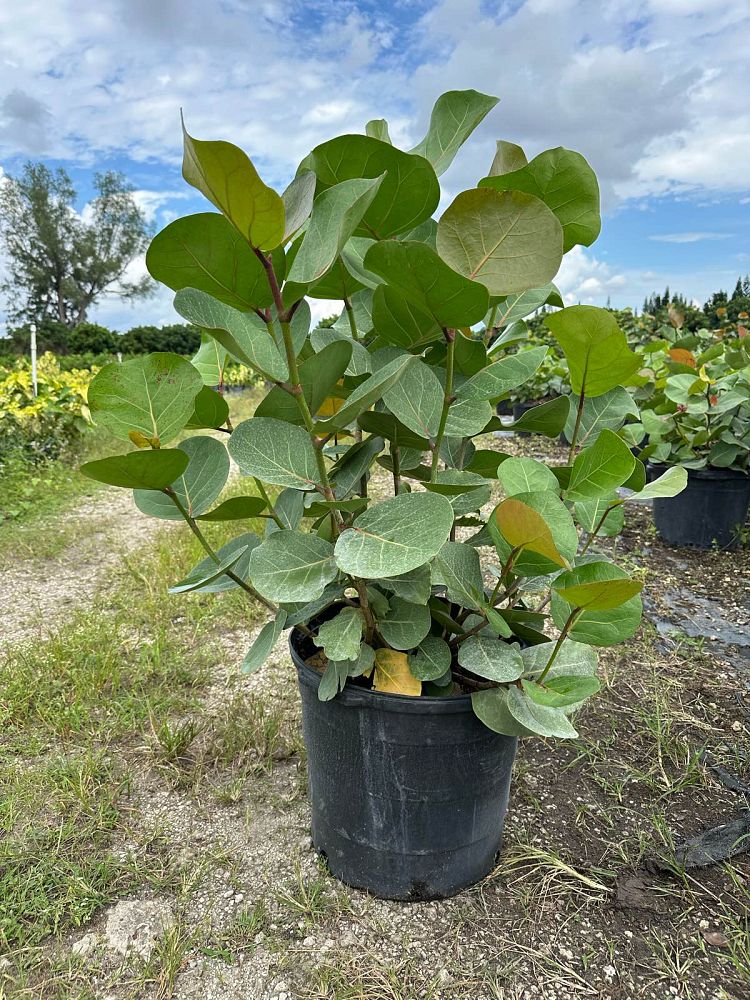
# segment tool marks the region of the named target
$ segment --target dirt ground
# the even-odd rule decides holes
[[[656,538],[648,508],[632,512],[617,547],[620,561],[645,578],[646,617],[636,638],[601,655],[602,692],[576,717],[580,738],[570,742],[523,741],[518,753],[500,865],[482,884],[444,902],[401,904],[377,900],[332,880],[310,847],[305,761],[294,672],[283,640],[261,673],[245,678],[235,666],[262,620],[195,619],[207,598],[194,601],[189,612],[170,610],[176,628],[186,627],[211,651],[188,708],[93,739],[127,779],[101,848],[120,863],[150,873],[112,887],[82,920],[68,915],[35,946],[15,945],[0,960],[0,997],[216,1000],[418,1000],[562,1000],[574,997],[731,1000],[750,998],[750,853],[701,868],[685,868],[678,861],[680,841],[740,817],[750,806],[749,550],[730,554],[669,549]],[[103,518],[81,510],[81,537],[48,565],[21,563],[3,578],[3,640],[12,647],[42,627],[24,625],[26,604],[38,607],[45,631],[53,632],[73,604],[95,602],[110,579],[101,551],[122,552],[154,523],[127,517],[129,498],[113,497]],[[558,454],[544,439],[501,438],[493,446],[530,455]],[[68,735],[40,750],[71,753]],[[53,576],[60,584],[42,595],[34,581]],[[0,743],[0,752],[28,764],[27,756]],[[138,635],[149,635],[145,616]]]

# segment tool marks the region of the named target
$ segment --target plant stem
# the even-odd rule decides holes
[[[221,561],[217,554],[208,542],[198,526],[195,520],[187,511],[173,490],[168,486],[163,492],[169,496],[190,528],[192,532],[208,555],[217,565],[221,565]],[[249,584],[228,568],[224,573],[255,599],[275,614],[278,608],[265,598]]]
[[[568,456],[567,464],[571,465],[574,458],[576,445],[580,427],[585,399],[585,393],[582,385],[577,411],[576,419]]]
[[[270,512],[270,517],[273,519],[280,529],[284,529],[286,527],[275,511],[272,503],[263,483],[256,477],[253,477],[253,479],[262,499],[266,502]]]
[[[604,514],[602,515],[587,539],[579,554],[582,555],[586,552],[596,536],[603,526],[606,518],[616,507],[621,505],[619,502],[606,508]]]
[[[347,315],[352,336],[355,341],[359,341],[360,338],[355,319],[354,310],[349,299],[344,297],[344,305]]]
[[[455,354],[455,330],[443,330],[447,342],[446,375],[444,400],[438,429],[433,448],[430,482],[435,482],[438,469],[440,449],[444,435],[449,409],[453,399],[454,358]]]
[[[393,467],[392,471],[394,488],[394,495],[399,495],[401,483],[400,478],[400,449],[396,446],[391,448],[391,456]]]
[[[537,684],[541,684],[551,668],[557,657],[563,644],[569,633],[583,609],[579,608],[574,608],[567,620],[554,647],[547,664],[537,680]]]

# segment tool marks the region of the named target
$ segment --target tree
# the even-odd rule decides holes
[[[0,189],[0,242],[7,258],[8,276],[0,288],[8,299],[10,319],[41,324],[50,319],[71,328],[85,321],[89,309],[104,293],[131,300],[148,295],[155,289],[149,276],[132,279],[127,276],[127,269],[145,250],[150,236],[145,218],[135,201],[132,188],[121,174],[112,171],[96,174],[94,182],[96,194],[81,216],[75,210],[76,191],[66,171],[60,168],[54,172],[42,163],[27,163],[20,177],[8,179]]]

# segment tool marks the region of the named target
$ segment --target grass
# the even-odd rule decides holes
[[[139,843],[130,854],[114,849],[129,826],[128,794],[134,761],[151,739],[169,764],[179,763],[203,730],[203,723],[190,721],[217,660],[216,629],[252,622],[256,610],[235,592],[217,598],[169,596],[166,589],[202,556],[188,532],[166,530],[155,535],[152,547],[123,566],[117,585],[89,610],[75,613],[49,642],[25,644],[0,657],[0,929],[0,952],[16,950],[18,983],[40,959],[34,947],[49,934],[60,934],[85,922],[104,904],[143,885],[178,891],[188,880],[158,842]],[[252,758],[264,768],[281,744],[279,718],[253,704],[235,700],[218,709],[202,759],[225,763]],[[169,993],[170,964],[165,962],[159,977],[164,996]],[[229,529],[218,525],[211,534],[220,545]],[[177,951],[179,942],[164,940],[162,948]]]

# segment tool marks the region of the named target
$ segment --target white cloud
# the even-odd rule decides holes
[[[566,304],[570,305],[578,303],[604,305],[607,299],[622,292],[628,283],[626,275],[616,271],[606,263],[598,259],[588,250],[577,245],[565,257],[555,280]]]
[[[683,244],[694,243],[707,240],[721,240],[731,238],[732,234],[711,232],[680,232],[682,233],[660,234],[652,235],[648,237],[651,241],[679,244]]]

